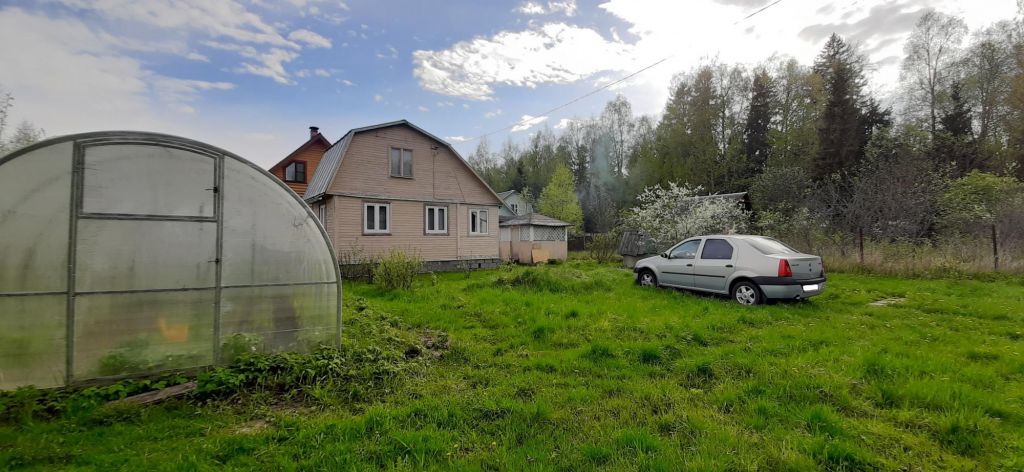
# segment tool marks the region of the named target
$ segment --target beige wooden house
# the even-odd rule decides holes
[[[352,129],[323,154],[303,196],[322,221],[343,264],[355,255],[377,259],[393,248],[416,254],[425,261],[427,270],[493,267],[499,264],[499,211],[504,205],[499,197],[472,169],[450,144],[405,120]]]

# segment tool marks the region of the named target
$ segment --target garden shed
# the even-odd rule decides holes
[[[333,250],[321,224],[297,195],[270,174],[237,155],[205,144],[174,136],[134,132],[100,132],[49,139],[0,158],[0,390],[29,385],[49,387],[219,364],[242,352],[300,350],[340,343],[341,317],[341,288]]]
[[[565,260],[567,256],[568,227],[572,224],[560,220],[536,213],[531,213],[504,219],[499,223],[500,231],[499,253],[502,260],[528,264],[541,263],[551,260]]]

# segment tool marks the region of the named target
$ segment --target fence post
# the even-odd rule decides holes
[[[865,262],[864,259],[864,249],[863,232],[863,228],[858,228],[859,260],[861,266],[863,266]]]
[[[998,247],[997,232],[996,225],[993,223],[991,226],[991,234],[993,257],[994,271],[999,272],[999,258]]]

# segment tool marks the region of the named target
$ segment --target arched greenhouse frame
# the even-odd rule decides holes
[[[266,171],[230,152],[186,138],[143,132],[98,132],[52,138],[0,158],[0,390],[26,385],[51,387],[221,364],[244,352],[302,351],[340,343],[342,295],[339,268],[327,233],[307,205],[286,185]]]

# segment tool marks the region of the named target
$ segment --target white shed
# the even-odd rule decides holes
[[[499,223],[500,231],[499,255],[504,260],[527,264],[541,263],[551,260],[565,260],[567,256],[567,233],[570,223],[536,213],[509,218]]]

